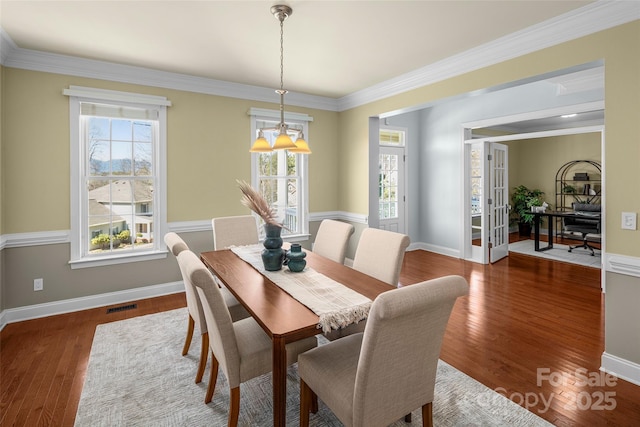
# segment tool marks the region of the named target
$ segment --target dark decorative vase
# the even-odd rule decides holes
[[[286,252],[286,262],[291,272],[299,272],[303,271],[306,265],[306,260],[304,259],[307,255],[306,252],[302,251],[300,244],[292,243],[289,251]]]
[[[282,227],[270,224],[265,224],[264,226],[266,237],[263,243],[265,248],[261,254],[265,270],[270,271],[276,271],[281,270],[285,256],[285,252],[282,248],[283,241],[281,235]]]

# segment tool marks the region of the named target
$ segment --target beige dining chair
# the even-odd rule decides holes
[[[227,248],[231,246],[240,246],[260,243],[259,242],[258,230],[255,217],[251,215],[245,215],[241,216],[235,216],[212,218],[213,242],[214,251]]]
[[[217,285],[212,274],[192,251],[183,251],[178,257],[178,261],[184,269],[186,278],[196,289],[202,301],[210,337],[209,342],[212,358],[209,383],[204,403],[209,403],[212,399],[215,389],[218,369],[221,368],[229,384],[230,392],[230,404],[228,420],[228,426],[237,426],[240,406],[240,383],[270,372],[272,368],[272,340],[252,317],[233,322],[223,298],[221,290]],[[288,365],[296,362],[299,354],[317,346],[317,338],[311,337],[287,344],[286,348]]]
[[[208,334],[207,327],[201,302],[196,290],[190,284],[186,279],[181,267],[181,272],[183,279],[185,290],[188,313],[188,327],[182,354],[184,356],[188,353],[196,326],[201,336],[201,348],[199,365],[197,370],[195,382],[197,383],[201,382],[206,366],[208,355]],[[226,288],[222,292],[225,303],[229,308],[231,315],[234,320],[238,320],[248,317],[249,313],[244,308]],[[179,254],[186,250],[189,250],[188,246],[180,236],[174,232],[167,232],[164,237],[165,243],[174,256],[178,257]]]
[[[409,236],[403,234],[374,228],[367,228],[362,231],[361,236],[356,249],[352,267],[357,270],[387,283],[397,288],[405,252],[410,242]]]
[[[406,249],[410,242],[409,237],[399,233],[372,228],[367,228],[362,231],[355,253],[352,268],[389,284],[394,287],[398,287],[398,281]],[[332,341],[345,336],[364,331],[366,319],[356,324],[352,324],[342,329],[334,330],[324,334],[326,338]]]
[[[414,410],[422,408],[423,426],[432,426],[432,406],[438,362],[443,338],[450,314],[457,298],[468,293],[468,285],[465,279],[459,276],[447,276],[388,291],[379,295],[372,304],[364,333],[354,334],[318,347],[298,356],[298,371],[300,378],[300,426],[309,426],[309,412],[317,412],[319,399],[327,405],[345,426],[362,427],[387,426]]]
[[[313,252],[339,263],[344,264],[346,252],[350,237],[354,233],[354,229],[353,225],[340,221],[325,219],[321,223],[317,232],[315,240],[312,248]]]

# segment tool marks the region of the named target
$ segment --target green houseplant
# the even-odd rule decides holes
[[[530,235],[534,220],[534,215],[531,210],[531,206],[542,206],[543,200],[544,192],[538,189],[530,189],[522,184],[513,189],[512,195],[513,211],[513,222],[518,224],[519,228],[519,234],[522,236],[526,236]]]

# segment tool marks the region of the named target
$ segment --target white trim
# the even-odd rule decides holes
[[[455,258],[461,258],[461,251],[454,249],[446,247],[430,244],[420,242],[416,242],[410,244],[407,250],[415,250],[419,249]]]
[[[340,215],[340,211],[327,211],[325,212],[321,212],[311,213],[309,216],[309,221],[312,222],[319,222],[325,219],[338,219]]]
[[[70,242],[70,230],[59,230],[57,231],[35,232],[17,233],[2,235],[1,240],[3,243],[2,248],[12,248],[43,245],[67,243]]]
[[[71,96],[109,101],[120,103],[132,103],[159,106],[171,106],[171,102],[166,97],[135,93],[109,90],[95,88],[70,85],[68,89],[63,89],[63,94],[67,96]]]
[[[636,385],[640,386],[640,364],[635,363],[618,357],[605,352],[603,352],[601,359],[601,366],[600,370],[606,372],[626,381],[630,382]]]
[[[17,233],[0,235],[0,249],[55,244],[70,243],[70,230],[57,230],[59,231],[36,232]],[[167,224],[167,231],[172,231],[177,233],[200,232],[212,232],[211,219],[206,220],[186,221],[172,222]],[[341,211],[329,211],[325,212],[310,213],[309,217],[309,222],[320,221],[323,219],[336,219],[363,224],[367,224],[367,216],[360,214]]]
[[[521,113],[504,116],[496,117],[469,122],[462,123],[462,127],[472,129],[489,127],[523,121],[541,119],[558,116],[565,114],[581,113],[585,112],[602,110],[606,109],[604,100],[597,101],[568,105],[557,107]],[[602,73],[605,73],[603,68]]]
[[[428,85],[562,43],[640,19],[640,9],[635,1],[597,1],[583,7],[477,47],[338,99],[292,92],[287,94],[287,104],[330,111],[343,111],[417,88]],[[278,103],[278,98],[272,89],[143,68],[18,48],[6,33],[0,27],[0,64],[8,67],[106,80],[249,100]]]
[[[603,263],[604,269],[608,272],[627,275],[629,276],[640,277],[640,258],[608,253],[604,253]]]
[[[3,310],[0,314],[0,330],[7,324],[27,320],[50,316],[122,303],[177,293],[184,292],[184,285],[182,281],[166,283],[95,295],[21,307]]]
[[[275,120],[280,120],[280,111],[278,110],[255,108],[251,107],[246,113],[251,116],[256,116],[258,119],[263,118]],[[300,121],[309,122],[313,121],[313,117],[303,113],[287,112],[286,110],[284,114],[285,121]]]
[[[193,76],[139,67],[37,51],[15,47],[9,48],[1,65],[13,68],[90,78],[190,92],[241,99],[274,103],[279,103],[279,97],[272,88],[267,88]],[[334,98],[290,92],[287,95],[287,104],[292,105],[331,111],[337,111],[337,103]],[[5,33],[0,35],[9,44],[13,43]]]
[[[354,93],[350,94],[338,99],[338,111],[343,111],[418,88],[429,85],[515,58],[639,19],[640,19],[640,9],[635,1],[598,1],[583,7],[495,40],[461,53]]]
[[[351,213],[343,211],[329,211],[325,212],[318,212],[310,214],[309,222],[318,222],[324,219],[333,219],[346,221],[354,223],[364,224],[368,224],[368,216],[363,214]]]
[[[494,136],[469,140],[469,142],[500,142],[522,140],[529,139],[542,138],[554,136],[574,135],[588,133],[600,133],[604,132],[604,126],[600,125],[593,126],[559,129],[555,130],[534,132],[500,136]]]
[[[69,230],[61,230],[57,231],[7,234],[0,236],[0,242],[4,242],[4,248],[14,248],[43,245],[69,243]],[[603,268],[609,272],[640,277],[640,257],[634,257],[616,254],[605,253],[603,260]],[[339,211],[325,211],[310,214],[309,222],[319,222],[325,219],[336,219],[367,225],[367,215]],[[168,223],[168,230],[178,233],[195,232],[211,232],[211,220],[199,220]],[[453,257],[460,258],[460,252],[452,249],[417,242],[411,244],[410,249],[421,249]]]
[[[9,59],[10,53],[18,49],[17,45],[13,41],[4,30],[0,26],[0,64],[6,64]]]
[[[178,233],[193,232],[208,231],[212,232],[212,228],[211,219],[206,220],[192,221],[188,221],[176,222],[168,223],[168,231]]]
[[[167,257],[168,251],[164,250],[154,250],[156,251],[135,252],[133,251],[124,253],[120,253],[110,256],[102,256],[94,258],[86,257],[81,259],[68,261],[71,269],[78,269],[114,265],[128,263],[163,259]]]

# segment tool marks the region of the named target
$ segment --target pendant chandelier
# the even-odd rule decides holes
[[[280,89],[275,91],[280,95],[280,122],[275,129],[267,129],[270,130],[278,130],[279,133],[273,146],[273,148],[264,136],[263,128],[259,130],[258,137],[249,152],[265,153],[277,150],[285,149],[293,153],[310,154],[311,152],[302,131],[298,131],[298,137],[294,143],[288,133],[288,129],[284,119],[284,96],[288,91],[284,89],[283,80],[283,26],[284,22],[292,13],[292,8],[285,5],[276,5],[271,7],[271,12],[280,23]]]

